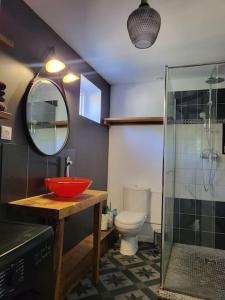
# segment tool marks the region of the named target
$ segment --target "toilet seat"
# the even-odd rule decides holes
[[[142,226],[145,220],[146,216],[144,213],[140,213],[128,211],[123,211],[117,215],[115,221],[115,225],[119,227],[121,227],[125,229],[134,229],[140,226]]]

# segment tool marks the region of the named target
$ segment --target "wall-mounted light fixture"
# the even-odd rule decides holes
[[[80,79],[80,77],[74,73],[71,69],[67,67],[65,74],[63,78],[63,82],[67,84],[67,83],[71,83],[76,81]]]
[[[52,73],[56,73],[61,71],[65,68],[65,64],[61,61],[55,58],[51,58],[46,64],[45,67],[47,72]]]
[[[63,78],[63,82],[67,84],[68,83],[74,82],[80,79],[80,77],[73,72],[64,62],[57,57],[54,47],[49,48],[49,49],[45,65],[45,70],[49,73],[53,74],[54,73],[58,73],[64,70],[67,70],[62,74]]]
[[[65,68],[65,64],[56,56],[54,47],[50,47],[48,52],[46,61],[45,68],[48,73],[57,73],[61,71]]]

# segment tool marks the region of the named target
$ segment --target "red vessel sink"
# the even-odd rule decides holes
[[[51,192],[54,192],[57,196],[64,197],[68,197],[68,198],[77,196],[83,192],[88,188],[89,188],[93,181],[87,178],[75,178],[61,177],[57,177],[55,178],[47,178],[45,179],[45,183],[48,188]]]

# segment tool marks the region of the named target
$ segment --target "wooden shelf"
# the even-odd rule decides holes
[[[11,117],[11,113],[6,112],[2,111],[0,111],[0,119],[5,119],[9,120]]]
[[[58,120],[60,121],[56,121],[42,122],[38,122],[34,123],[30,122],[28,123],[29,127],[34,126],[35,128],[46,129],[44,128],[60,127],[68,127],[68,121],[60,120],[62,121]]]
[[[105,239],[109,234],[115,230],[115,226],[113,226],[113,227],[105,231],[101,231],[101,238],[100,236],[101,241]]]
[[[163,117],[127,117],[125,118],[105,118],[104,120],[104,124],[109,126],[118,125],[157,125],[163,125]]]
[[[62,267],[62,292],[64,296],[68,295],[72,289],[76,286],[87,271],[91,269],[92,264],[93,246],[93,233],[85,238],[77,245],[69,251],[63,256]],[[114,231],[116,227],[112,227],[112,228],[106,231],[101,231],[101,242],[108,237],[108,235]]]
[[[61,127],[68,127],[68,121],[61,120],[63,121],[52,121],[48,123],[52,126]]]
[[[93,241],[93,235],[89,235],[84,239],[77,245],[69,251],[63,256],[62,265],[61,285],[62,294],[64,297],[76,286],[81,278],[91,267],[92,263]]]

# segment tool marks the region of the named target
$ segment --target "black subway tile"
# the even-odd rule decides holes
[[[174,93],[174,97],[176,100],[176,105],[182,105],[182,92],[180,91],[178,91]]]
[[[197,119],[198,117],[197,104],[195,105],[188,105],[186,106],[182,105],[182,119]]]
[[[198,105],[204,105],[208,104],[209,100],[209,90],[200,90],[197,92],[198,98]]]
[[[173,231],[173,242],[175,243],[179,243],[180,241],[180,230],[175,228]]]
[[[220,218],[216,217],[215,220],[215,232],[218,233],[225,233],[225,218]]]
[[[196,200],[192,199],[180,199],[180,213],[191,214],[195,214],[196,212]]]
[[[225,234],[221,234],[217,233],[215,235],[215,248],[217,249],[221,249],[225,250]]]
[[[217,96],[217,103],[220,104],[225,104],[225,89],[218,89]]]
[[[28,146],[10,143],[2,143],[2,161],[1,184],[1,202],[8,202],[14,200],[25,198],[27,195],[27,175],[28,153]]]
[[[64,174],[59,171],[61,171],[60,158],[61,157],[55,156],[49,156],[47,159],[47,177],[57,177],[64,176]]]
[[[218,104],[217,107],[217,118],[220,119],[224,119],[225,117],[225,104]]]
[[[173,227],[176,228],[180,228],[180,223],[179,218],[180,220],[180,214],[176,213],[174,213],[174,222]]]
[[[182,118],[182,106],[176,106],[176,120],[181,120]]]
[[[180,211],[180,199],[179,198],[175,198],[174,201],[174,211],[175,213],[179,213]]]
[[[214,231],[214,227],[215,219],[214,217],[202,216],[198,216],[197,218],[199,221],[199,231],[201,232],[203,231],[212,232]]]
[[[197,90],[194,90],[190,91],[183,91],[182,94],[182,106],[184,105],[191,106],[189,105],[193,105],[197,106]]]
[[[195,245],[195,231],[190,230],[180,229],[180,241],[181,243]]]
[[[212,248],[216,247],[215,246],[215,233],[203,232],[199,232],[197,233],[196,234],[196,245],[201,246]]]
[[[42,155],[30,148],[29,150],[29,154],[28,175],[28,187],[27,196],[29,197],[46,193],[46,188],[44,182],[44,178],[48,177],[47,176],[47,157]]]
[[[195,226],[196,227],[195,223],[196,219],[195,215],[180,214],[180,228],[194,230],[196,230]]]
[[[225,202],[216,202],[215,205],[215,216],[218,217],[225,217]]]
[[[199,215],[210,216],[214,216],[215,214],[215,202],[211,201],[200,200],[196,200],[196,214]]]

